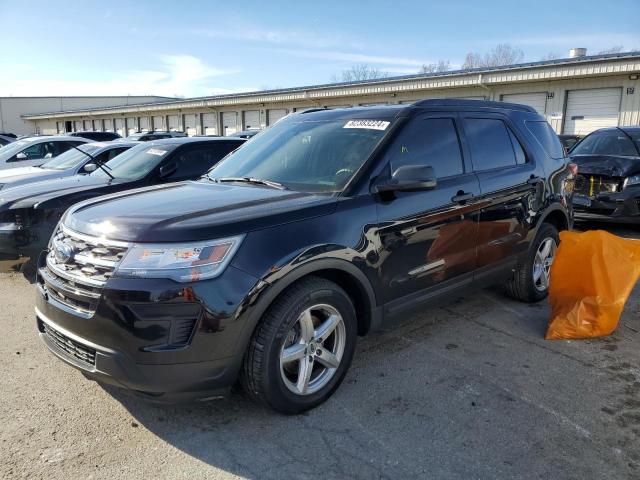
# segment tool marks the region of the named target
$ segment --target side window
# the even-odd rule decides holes
[[[503,121],[498,119],[476,118],[467,118],[465,121],[465,131],[471,150],[472,163],[475,171],[481,171],[504,167],[511,167],[517,164],[514,152],[514,147],[510,138],[510,133]]]
[[[525,124],[529,130],[551,158],[558,159],[564,157],[564,151],[556,133],[546,121],[526,121]]]
[[[105,163],[109,161],[115,157],[119,155],[129,149],[128,148],[121,148],[114,148],[102,154],[106,154],[104,158],[102,159]]]
[[[202,175],[223,156],[220,151],[220,145],[213,147],[205,147],[185,149],[176,153],[168,163],[175,162],[177,165],[177,170],[166,179],[173,181],[195,179]]]
[[[85,142],[81,142],[73,141],[69,142],[65,141],[66,142],[61,142],[57,141],[59,142],[55,142],[55,152],[54,156],[65,152],[71,149],[72,149],[74,145],[76,146],[81,145]]]
[[[34,159],[38,159],[43,158],[45,154],[43,153],[44,149],[43,150],[44,143],[38,143],[40,144],[35,144],[28,147],[21,151],[20,153],[24,154],[27,157],[23,160]]]
[[[527,162],[526,155],[523,148],[521,144],[513,132],[509,128],[508,130],[516,159],[516,163],[519,165],[525,164]]]
[[[412,165],[432,166],[438,179],[463,173],[463,163],[459,140],[453,118],[430,118],[422,119],[418,118],[410,121],[403,129],[391,145],[389,152],[391,167],[394,172],[399,166]]]

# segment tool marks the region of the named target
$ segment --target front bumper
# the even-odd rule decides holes
[[[601,194],[591,197],[582,194],[574,193],[573,198],[573,206],[576,218],[581,219],[623,220],[638,221],[640,218],[640,188],[634,188],[633,191],[626,191],[614,193]]]
[[[94,312],[89,315],[76,313],[69,304],[62,303],[50,292],[43,278],[41,259],[37,282],[36,315],[38,334],[47,347],[60,359],[83,372],[89,378],[142,394],[155,401],[168,402],[207,399],[224,395],[235,382],[243,359],[243,351],[239,351],[238,340],[244,324],[243,307],[246,303],[246,295],[256,283],[254,278],[230,266],[222,276],[216,279],[190,284],[179,284],[170,280],[128,279],[110,279],[102,291]],[[197,311],[189,339],[183,344],[171,344],[178,323],[178,332],[183,330],[185,316]]]

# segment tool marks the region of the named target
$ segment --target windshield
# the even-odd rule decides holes
[[[12,143],[6,145],[0,148],[0,161],[4,161],[11,158],[23,150],[27,147],[35,142],[24,140],[22,141],[16,141]]]
[[[350,179],[366,160],[389,128],[390,122],[377,120],[352,120],[344,119],[325,121],[290,121],[280,122],[256,136],[209,171],[208,175],[211,179],[230,177],[249,177],[276,182],[294,190],[327,193],[341,191]]]
[[[158,164],[164,160],[171,151],[179,146],[176,144],[163,145],[143,144],[131,148],[116,157],[104,166],[111,175],[117,179],[136,180],[145,176],[155,168]],[[92,176],[104,177],[108,178],[108,176],[103,170],[99,169],[91,173]]]
[[[46,163],[40,166],[44,169],[64,170],[78,166],[91,158],[74,148],[72,148]],[[100,148],[96,146],[83,145],[76,147],[92,155]]]
[[[637,147],[627,134],[620,130],[596,132],[586,137],[571,151],[571,155],[604,155],[627,156],[639,156]]]

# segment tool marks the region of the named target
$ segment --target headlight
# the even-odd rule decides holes
[[[627,177],[624,182],[623,184],[623,188],[625,188],[628,186],[636,185],[640,184],[640,175],[632,175],[634,176]]]
[[[243,235],[211,241],[183,244],[142,244],[134,245],[128,252],[118,267],[115,273],[118,277],[141,278],[167,278],[180,282],[188,282],[214,278],[223,272],[241,243]]]

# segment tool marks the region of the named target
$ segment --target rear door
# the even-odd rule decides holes
[[[517,259],[518,254],[527,250],[527,238],[531,225],[531,217],[540,207],[539,202],[542,197],[545,175],[541,165],[537,165],[533,160],[533,156],[525,150],[523,138],[505,116],[497,114],[483,114],[462,114],[465,136],[470,151],[473,168],[479,178],[482,204],[478,234],[477,279],[481,280],[484,276],[501,276],[509,274]]]
[[[402,129],[386,151],[386,161],[391,172],[403,165],[425,165],[433,167],[437,178],[437,185],[434,189],[415,192],[396,192],[391,195],[380,195],[377,203],[380,249],[377,267],[387,311],[389,315],[426,299],[444,282],[452,285],[470,283],[476,262],[476,250],[480,188],[477,177],[471,170],[471,163],[465,160],[457,126],[456,113],[423,114],[411,119]]]

